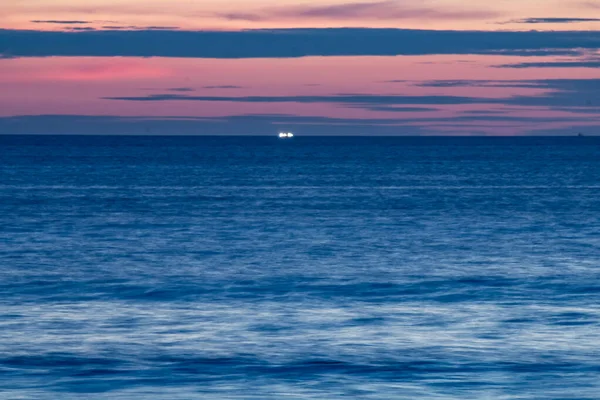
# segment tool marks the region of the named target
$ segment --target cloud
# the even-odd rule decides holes
[[[146,96],[125,96],[105,97],[104,100],[134,101],[139,102],[182,101],[231,102],[264,103],[329,103],[341,105],[348,107],[392,111],[397,106],[403,106],[477,104],[493,104],[517,106],[529,106],[553,108],[568,107],[586,107],[596,109],[600,114],[600,79],[548,79],[544,80],[504,81],[475,80],[449,81],[426,81],[416,84],[421,86],[436,87],[471,87],[475,86],[490,87],[501,87],[535,89],[539,91],[534,94],[528,95],[516,95],[500,98],[475,97],[444,95],[394,95],[352,94],[289,96],[193,96],[173,94],[154,94]],[[546,91],[540,95],[539,90]]]
[[[557,111],[561,111],[578,114],[595,114],[600,115],[600,107],[596,106],[597,107],[584,106],[582,107],[554,107],[553,110]],[[591,105],[591,101],[589,104]]]
[[[502,115],[507,114],[507,111],[503,110],[466,110],[461,113],[468,115]]]
[[[206,89],[238,89],[243,88],[242,86],[230,85],[217,85],[213,86],[204,86],[201,88]]]
[[[600,68],[600,60],[595,61],[563,61],[541,62],[526,62],[522,63],[508,64],[497,65],[494,67],[501,68],[513,68],[517,69],[526,68]]]
[[[155,94],[137,97],[113,97],[108,99],[124,101],[189,101],[279,103],[326,103],[388,113],[389,117],[359,118],[336,118],[272,114],[258,115],[237,115],[226,117],[156,117],[28,116],[0,118],[0,130],[6,133],[35,133],[58,134],[73,133],[96,134],[146,134],[216,135],[243,134],[254,135],[275,134],[280,128],[300,132],[304,135],[414,135],[484,133],[525,134],[572,134],[580,131],[588,135],[596,133],[595,129],[600,129],[600,79],[541,79],[537,80],[482,80],[418,81],[412,82],[414,86],[447,88],[462,87],[506,87],[536,89],[532,94],[521,94],[498,98],[429,95],[425,96],[350,94],[303,96],[197,96],[175,93]],[[437,114],[418,115],[423,112],[434,113],[443,109],[443,105],[487,105],[486,109],[466,110],[457,115]],[[561,111],[571,115],[527,115],[527,111]],[[187,92],[189,88],[171,88],[173,92]]]
[[[551,130],[557,134],[573,135],[573,131],[584,131],[589,134],[598,134],[596,130],[600,123],[598,119],[588,118],[583,126],[578,118],[549,118],[543,117],[462,115],[455,117],[431,118],[373,118],[367,119],[333,118],[313,116],[272,115],[239,115],[215,118],[191,117],[133,117],[111,116],[57,115],[40,115],[5,117],[0,117],[0,129],[7,134],[64,134],[127,135],[261,135],[275,136],[280,129],[301,132],[302,136],[321,135],[400,136],[452,134],[453,131],[463,135],[472,133],[493,134],[499,129],[498,122],[503,122],[501,129],[506,130],[507,124],[512,134],[535,134],[537,130]],[[560,131],[557,127],[557,123],[564,127]]]
[[[102,26],[102,29],[109,30],[126,30],[124,31],[133,30],[177,30],[180,28],[173,26],[131,26],[133,25],[127,26],[121,26],[110,25],[106,26]]]
[[[53,24],[87,24],[91,23],[91,21],[77,20],[33,20],[30,22],[34,23]]]
[[[178,27],[174,26],[147,26],[143,27],[139,27],[135,29],[146,30],[175,30],[179,29]]]
[[[434,87],[441,88],[464,87],[499,87],[522,88],[528,88],[537,89],[541,88],[540,81],[516,80],[434,80],[432,81],[419,81],[414,83],[414,86],[421,87]]]
[[[166,89],[169,91],[180,92],[190,92],[195,91],[195,89],[187,87],[175,87],[174,88],[170,88]]]
[[[9,53],[14,56],[106,56],[228,58],[283,58],[309,56],[376,56],[454,54],[510,54],[522,56],[534,56],[564,54],[578,54],[582,51],[600,49],[600,31],[550,31],[546,32],[470,31],[447,31],[355,28],[333,28],[329,29],[290,29],[230,31],[137,30],[80,32],[30,31],[0,29],[0,53]]]
[[[105,100],[135,101],[140,102],[171,101],[194,101],[227,102],[270,103],[323,103],[377,105],[385,104],[392,105],[419,104],[434,104],[438,105],[451,104],[472,104],[482,102],[481,98],[454,96],[415,96],[393,95],[349,94],[332,95],[296,96],[193,96],[170,94],[152,94],[154,95],[142,96],[104,97]]]
[[[595,1],[585,1],[580,3],[582,7],[586,8],[595,9],[600,9],[600,3],[599,3]]]
[[[189,87],[173,87],[171,88],[162,89],[160,88],[144,88],[141,90],[152,91],[157,91],[164,90],[174,92],[193,92],[197,90]],[[210,85],[208,86],[202,86],[201,89],[239,89],[243,88],[242,86],[230,85]]]
[[[494,50],[487,53],[482,53],[480,54],[499,55],[508,56],[531,57],[558,56],[565,56],[576,57],[581,56],[584,51],[583,49],[574,47],[570,49],[547,48],[537,49],[514,49]],[[453,62],[447,62],[447,64],[453,64]],[[592,47],[591,49],[596,49]]]
[[[92,27],[71,27],[67,29],[71,31],[95,31],[96,29]]]
[[[548,79],[544,80],[539,80],[529,81],[529,84],[538,86],[536,88],[550,91],[541,95],[528,96],[522,95],[514,96],[506,100],[505,104],[511,105],[528,106],[543,106],[555,108],[568,107],[586,107],[589,109],[596,109],[600,114],[600,79]]]
[[[429,81],[417,82],[414,86],[423,87],[451,88],[454,87],[487,87],[497,85],[497,83],[493,83],[496,81],[482,80],[435,80],[433,81]]]
[[[290,19],[360,20],[400,20],[411,19],[460,20],[493,18],[499,16],[497,12],[486,10],[449,10],[427,7],[408,7],[401,2],[394,0],[385,0],[374,2],[359,2],[331,5],[309,6],[293,6],[261,9],[258,13],[221,13],[216,16],[229,20],[260,21]]]
[[[264,135],[275,136],[278,131],[283,129],[301,132],[305,135],[417,135],[426,134],[426,129],[418,126],[403,125],[398,119],[367,119],[361,120],[353,119],[284,115],[243,115],[215,118],[189,117],[158,117],[154,118],[142,117],[64,115],[32,115],[28,116],[0,117],[0,131],[9,134],[63,134],[128,135]]]
[[[517,24],[548,24],[555,23],[553,24],[570,23],[593,22],[600,22],[600,18],[571,18],[565,17],[563,18],[529,18],[513,20],[501,23],[502,24],[516,23]]]
[[[360,104],[354,107],[360,108],[372,111],[387,112],[403,113],[428,112],[432,112],[439,111],[439,108],[425,107],[405,107],[385,106],[365,104]]]
[[[174,87],[170,88],[143,88],[139,90],[150,91],[158,91],[163,90],[167,91],[180,92],[192,92],[196,90],[194,88],[186,87]]]
[[[259,22],[265,20],[264,16],[257,14],[248,13],[240,12],[230,12],[228,13],[221,13],[217,14],[218,17],[229,20],[237,20],[253,22]]]
[[[455,86],[471,87],[476,86],[491,87],[527,88],[547,91],[543,94],[525,95],[516,95],[504,98],[490,100],[497,104],[520,106],[533,106],[548,107],[553,110],[560,111],[568,110],[572,112],[600,113],[600,79],[558,79],[487,81],[483,80],[439,81],[442,85],[446,82],[453,82]],[[436,81],[428,81],[418,84],[422,86],[436,86]]]

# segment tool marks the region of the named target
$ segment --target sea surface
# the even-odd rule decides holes
[[[0,141],[0,399],[170,399],[600,399],[600,138],[375,138],[167,137],[1,136]]]

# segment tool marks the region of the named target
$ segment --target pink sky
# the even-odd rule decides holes
[[[288,27],[345,27],[349,26],[386,27],[426,29],[471,29],[486,30],[509,29],[524,29],[524,25],[510,21],[533,17],[588,18],[593,15],[600,16],[600,2],[592,0],[576,0],[572,1],[556,0],[506,0],[495,2],[484,2],[477,0],[309,0],[298,1],[258,0],[205,0],[192,2],[188,0],[75,0],[20,0],[4,3],[0,15],[0,25],[5,28],[28,29],[57,29],[51,24],[33,24],[32,20],[81,20],[90,21],[92,27],[111,26],[173,26],[185,29],[235,29]],[[600,22],[582,22],[575,24],[553,24],[535,25],[535,29],[564,29],[593,30],[598,28]]]
[[[600,51],[589,49],[578,54],[555,56],[549,54],[530,57],[503,55],[453,55],[320,57],[219,59],[148,57],[32,57],[0,58],[0,118],[41,115],[71,115],[149,117],[216,117],[277,115],[355,120],[381,120],[380,125],[389,123],[428,127],[433,133],[466,132],[471,125],[474,132],[486,134],[526,134],[533,130],[560,128],[566,131],[582,126],[600,126],[600,101],[592,88],[600,82],[600,68],[591,66],[504,68],[498,66],[526,63],[600,62]],[[379,1],[306,0],[302,1],[244,0],[163,1],[121,0],[20,0],[4,4],[0,13],[0,28],[39,30],[101,29],[159,27],[172,27],[182,30],[238,30],[258,28],[339,27],[349,26],[463,30],[598,30],[600,21],[579,21],[600,17],[600,1],[508,0],[487,3],[473,0]],[[372,104],[330,98],[340,96],[376,96]],[[385,100],[380,96],[414,96],[415,102]],[[299,96],[326,96],[322,101],[286,99]],[[144,99],[155,95],[170,97],[162,100]],[[465,84],[459,81],[491,81],[487,83]],[[285,101],[263,101],[264,97],[276,97]],[[239,101],[234,98],[250,96],[252,100]],[[589,86],[584,82],[568,82],[573,79],[590,81]],[[457,97],[478,100],[457,101]],[[552,18],[568,18],[560,23]],[[448,101],[436,97],[452,97]]]
[[[501,99],[519,95],[542,96],[550,91],[544,89],[504,87],[420,87],[419,83],[425,81],[483,80],[504,81],[555,79],[570,79],[574,74],[581,79],[600,79],[600,71],[588,68],[573,69],[561,68],[528,69],[494,68],[490,66],[521,61],[519,57],[495,56],[463,56],[457,61],[455,56],[407,56],[401,57],[311,57],[296,59],[270,59],[230,60],[162,58],[114,58],[81,57],[21,58],[0,60],[0,85],[5,89],[0,92],[0,116],[39,114],[68,114],[122,116],[168,117],[177,116],[212,117],[272,114],[360,119],[367,118],[428,119],[456,117],[470,112],[503,110],[506,116],[564,118],[567,125],[598,125],[599,118],[588,115],[584,122],[579,115],[568,112],[551,111],[539,106],[508,108],[500,104],[485,104],[414,105],[414,107],[432,108],[437,110],[411,112],[375,111],[347,104],[297,103],[292,102],[274,103],[187,101],[146,102],[107,100],[102,97],[135,96],[168,93],[170,88],[187,88],[191,91],[179,94],[197,96],[301,96],[349,94],[429,96],[469,96],[493,99]],[[476,121],[477,126],[488,125],[483,131],[502,134],[512,123]],[[415,125],[428,125],[443,132],[452,130],[446,126],[438,126],[432,121],[410,122]],[[407,82],[385,82],[400,79]],[[236,86],[231,88],[217,88],[220,86]],[[521,130],[533,124],[523,124]],[[526,59],[534,62],[537,57]]]

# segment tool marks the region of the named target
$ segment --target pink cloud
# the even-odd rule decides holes
[[[600,9],[600,3],[596,1],[585,1],[580,4],[585,8]]]
[[[455,20],[482,19],[498,17],[499,13],[488,10],[458,10],[442,9],[431,7],[407,7],[394,0],[385,0],[376,2],[359,2],[335,5],[317,6],[300,6],[269,8],[264,9],[256,13],[238,12],[217,14],[222,18],[230,20],[257,21],[264,21],[278,19],[331,19],[354,20],[358,19],[381,20],[424,19]]]

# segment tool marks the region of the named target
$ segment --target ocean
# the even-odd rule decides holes
[[[600,399],[600,137],[474,138],[295,137],[289,140],[267,137],[0,136],[0,399],[481,399]]]

